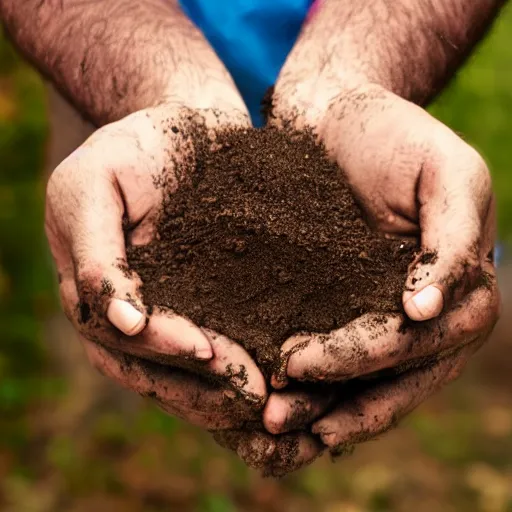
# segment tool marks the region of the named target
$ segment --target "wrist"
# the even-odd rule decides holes
[[[317,131],[321,130],[333,115],[340,116],[344,107],[347,103],[353,103],[355,98],[363,99],[369,95],[374,96],[390,94],[386,88],[362,75],[348,70],[340,70],[335,74],[325,71],[318,73],[310,73],[308,78],[303,80],[292,78],[292,73],[285,73],[283,80],[279,79],[275,87],[272,104],[272,116],[289,124],[290,120],[296,128],[310,127]]]
[[[180,140],[185,140],[190,133],[190,127],[197,124],[214,130],[222,127],[233,126],[250,127],[250,118],[244,103],[239,104],[236,99],[230,100],[225,97],[222,103],[204,94],[200,101],[196,101],[193,97],[183,99],[175,97],[171,99],[164,99],[159,103],[153,106],[141,109],[125,117],[122,121],[125,127],[134,126],[137,133],[151,134],[150,139],[157,148],[168,148],[170,139],[175,141],[178,133]]]
[[[160,109],[176,112],[176,110],[185,109],[192,111],[203,111],[214,110],[223,113],[228,113],[237,111],[242,112],[248,115],[247,107],[236,89],[228,84],[217,84],[205,86],[199,84],[196,86],[189,83],[188,90],[179,92],[171,89],[161,99],[155,106]]]

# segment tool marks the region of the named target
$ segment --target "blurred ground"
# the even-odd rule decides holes
[[[8,512],[155,512],[159,511],[208,512],[264,512],[457,511],[512,512],[512,343],[509,334],[512,323],[512,264],[507,263],[507,246],[512,236],[512,177],[509,171],[512,100],[512,12],[509,8],[486,43],[431,110],[481,151],[491,166],[498,196],[500,235],[505,244],[505,261],[500,271],[504,300],[504,313],[491,344],[480,353],[462,379],[420,408],[396,431],[358,448],[353,456],[333,463],[326,459],[301,472],[279,481],[262,479],[212,443],[208,436],[163,414],[134,397],[118,389],[89,369],[71,332],[58,313],[50,264],[42,232],[43,165],[47,140],[46,110],[40,80],[17,58],[4,40],[0,40],[0,316],[2,328],[0,336],[0,510]]]

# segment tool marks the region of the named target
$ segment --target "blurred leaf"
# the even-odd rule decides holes
[[[101,444],[110,450],[114,450],[128,446],[131,436],[130,430],[125,419],[118,413],[108,413],[100,416],[95,424],[92,436]]]
[[[72,439],[66,436],[60,436],[52,439],[47,448],[47,459],[49,463],[57,469],[65,472],[73,469],[76,465],[79,458]]]
[[[143,411],[138,420],[137,430],[140,435],[151,433],[159,433],[168,437],[172,437],[179,427],[180,423],[178,419],[162,412],[155,407],[149,407]]]
[[[199,507],[198,512],[237,512],[235,507],[232,503],[230,499],[225,496],[220,495],[216,494],[206,494],[203,498]]]

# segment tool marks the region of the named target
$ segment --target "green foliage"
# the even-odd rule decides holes
[[[0,443],[10,443],[23,439],[23,419],[20,413],[43,390],[40,375],[45,356],[40,341],[40,320],[53,306],[54,302],[48,256],[42,227],[43,195],[41,175],[46,135],[46,119],[41,83],[36,74],[23,64],[6,42],[0,38],[0,163],[0,322],[2,326],[0,349]]]
[[[199,507],[197,512],[236,512],[236,510],[230,499],[225,496],[220,495],[216,494],[206,494],[202,499]]]
[[[171,438],[178,428],[180,423],[175,417],[162,413],[160,410],[153,408],[148,408],[143,411],[138,419],[137,428],[137,433],[140,435],[151,433],[158,433]]]
[[[466,414],[453,412],[445,415],[440,419],[431,415],[421,414],[417,414],[411,417],[409,421],[411,426],[416,433],[424,451],[433,457],[449,465],[465,464],[469,462],[474,454],[473,444],[475,440],[475,435],[477,428],[475,416]]]

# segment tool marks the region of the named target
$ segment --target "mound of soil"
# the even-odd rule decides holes
[[[213,147],[204,130],[199,129],[195,137],[195,163],[183,172],[180,187],[167,199],[158,230],[159,238],[147,246],[128,248],[128,263],[142,278],[145,304],[165,306],[189,318],[197,325],[210,328],[239,342],[253,355],[267,376],[276,364],[281,344],[292,334],[303,331],[324,332],[340,327],[366,312],[396,312],[402,310],[401,298],[407,270],[416,247],[413,243],[387,239],[370,228],[352,194],[342,170],[328,159],[324,150],[309,132],[291,134],[272,127],[261,129],[234,129],[218,133]]]

